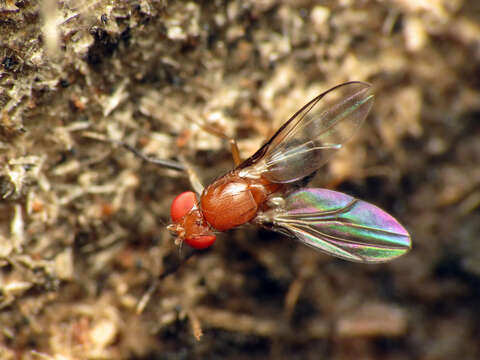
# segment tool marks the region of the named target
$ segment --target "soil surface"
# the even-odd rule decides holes
[[[6,1],[0,3],[0,359],[13,359],[417,359],[428,360],[480,360],[480,2],[463,0],[309,1],[243,0],[194,2],[157,0]],[[170,201],[180,192],[192,189],[184,173],[146,163],[114,142],[122,141],[157,159],[185,160],[194,166],[205,184],[233,168],[228,142],[202,129],[202,123],[238,140],[243,158],[252,155],[266,139],[302,105],[328,88],[351,79],[372,83],[376,97],[371,113],[353,140],[317,173],[312,185],[334,189],[373,203],[395,216],[412,234],[413,248],[407,255],[386,264],[369,265],[346,262],[321,253],[285,237],[253,225],[220,234],[212,249],[195,253],[185,245],[180,251],[167,229]]]

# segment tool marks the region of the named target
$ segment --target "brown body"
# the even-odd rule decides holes
[[[367,115],[373,103],[373,96],[370,92],[370,85],[359,82],[348,82],[330,89],[314,98],[293,115],[256,153],[242,163],[235,142],[230,140],[234,161],[237,167],[204,189],[191,169],[184,167],[197,193],[187,191],[180,194],[173,200],[170,212],[172,223],[167,227],[177,238],[177,243],[185,242],[194,249],[206,249],[216,241],[216,232],[225,231],[248,222],[254,222],[287,235],[321,251],[347,260],[368,263],[384,262],[404,254],[412,247],[409,234],[391,215],[371,204],[332,190],[305,187],[315,173],[357,130]]]
[[[281,188],[281,184],[274,184],[263,178],[255,179],[247,179],[238,176],[237,171],[233,171],[215,181],[205,189],[200,199],[200,203],[201,211],[207,223],[217,230],[224,231],[251,221],[256,215],[258,210],[271,194],[277,191]]]

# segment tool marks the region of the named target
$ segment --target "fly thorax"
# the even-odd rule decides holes
[[[250,179],[258,179],[260,178],[262,173],[264,173],[267,167],[265,160],[260,160],[262,161],[259,161],[255,164],[242,169],[238,172],[238,176],[243,178]]]

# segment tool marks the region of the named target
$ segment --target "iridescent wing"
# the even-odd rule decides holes
[[[356,132],[366,117],[373,103],[373,96],[370,92],[370,85],[362,82],[349,82],[337,86],[321,94],[309,102],[288,120],[266,144],[249,159],[239,166],[240,176],[254,178],[261,176],[274,183],[288,183],[297,181],[311,174],[323,165]]]
[[[371,204],[342,193],[326,189],[312,188],[304,188],[287,195],[283,204],[258,215],[256,221],[283,233],[289,233],[305,244],[331,255],[347,260],[365,263],[375,263],[388,261],[404,254],[410,250],[411,246],[410,236],[400,223],[386,212]]]

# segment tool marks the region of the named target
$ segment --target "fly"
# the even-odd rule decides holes
[[[189,191],[182,193],[175,198],[171,206],[171,224],[167,227],[179,240],[196,249],[205,249],[216,241],[216,233],[225,231],[246,223],[255,223],[291,237],[322,252],[347,260],[364,263],[375,263],[388,261],[407,253],[411,247],[410,235],[398,221],[386,212],[372,204],[333,190],[307,187],[308,182],[319,168],[351,138],[361,125],[372,107],[374,98],[369,84],[361,82],[347,82],[334,87],[317,96],[294,114],[253,156],[241,163],[235,141],[231,142],[236,167],[203,189],[191,172],[190,177],[197,192]]]

